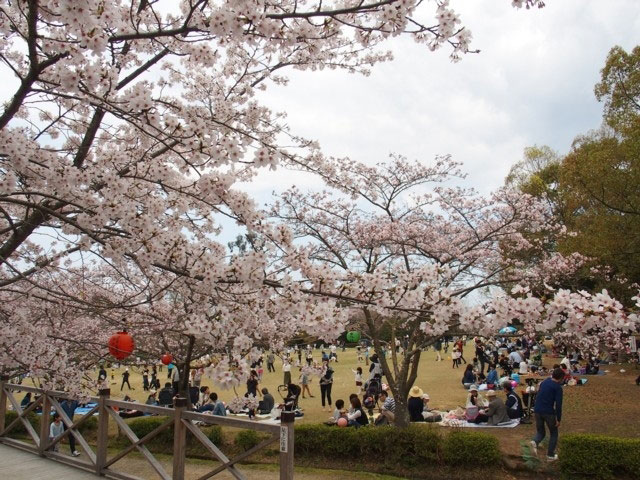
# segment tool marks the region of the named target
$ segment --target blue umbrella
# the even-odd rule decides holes
[[[513,326],[509,326],[501,328],[498,333],[503,334],[515,333],[518,330],[514,327]]]

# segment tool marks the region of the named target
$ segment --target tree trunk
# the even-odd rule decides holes
[[[409,425],[409,415],[408,411],[407,404],[408,395],[400,393],[393,392],[395,401],[395,413],[394,426],[404,428]]]
[[[189,389],[189,382],[190,366],[194,344],[195,344],[195,336],[189,336],[189,342],[186,355],[182,374],[183,376],[179,384],[179,390],[178,395],[183,397],[187,399],[187,404],[190,409],[192,407]]]

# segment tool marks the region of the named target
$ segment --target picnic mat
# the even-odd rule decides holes
[[[80,406],[75,409],[74,414],[75,415],[81,416],[87,414],[93,407],[97,406],[97,403],[90,403],[80,407]],[[98,414],[97,410],[93,415],[98,415]]]
[[[467,422],[466,420],[446,419],[439,423],[439,425],[447,427],[466,428],[514,428],[520,424],[520,419],[515,419],[508,422],[504,422],[498,425],[490,425],[486,423],[481,423],[479,424]]]

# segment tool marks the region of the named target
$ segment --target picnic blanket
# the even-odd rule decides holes
[[[88,403],[88,404],[81,406],[77,407],[75,410],[74,414],[80,416],[87,414],[93,407],[97,406],[97,403]],[[97,410],[93,415],[98,415],[98,414]]]
[[[468,428],[514,428],[520,424],[520,420],[516,419],[496,425],[490,425],[486,423],[481,423],[479,424],[467,422],[466,420],[450,419],[445,419],[438,424],[445,427]]]

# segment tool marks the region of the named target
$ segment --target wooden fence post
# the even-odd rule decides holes
[[[109,417],[108,408],[106,403],[110,396],[110,389],[99,389],[98,418],[97,441],[95,472],[98,475],[104,475],[103,471],[107,458],[108,436],[108,431]]]
[[[44,454],[48,447],[49,441],[49,436],[51,416],[51,403],[47,392],[43,390],[42,414],[40,418],[40,437],[39,441],[40,443],[38,448],[40,455],[44,456]]]
[[[183,397],[176,397],[174,400],[174,426],[173,467],[172,476],[173,480],[184,480],[186,448],[186,427],[183,422],[182,416],[187,406],[187,399]]]
[[[7,396],[5,390],[5,385],[8,381],[10,377],[4,376],[0,376],[0,432],[4,431],[5,427],[6,414],[7,402]]]
[[[285,412],[284,410],[281,414],[280,439],[280,480],[293,480],[294,476],[294,426],[295,416],[294,412]]]

